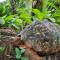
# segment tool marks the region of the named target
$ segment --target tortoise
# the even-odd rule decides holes
[[[10,28],[3,28],[1,29],[0,30],[0,34],[5,35],[16,35],[16,31]]]
[[[1,28],[0,31],[0,47],[6,48],[5,49],[5,50],[3,54],[4,58],[3,59],[5,58],[7,60],[11,59],[12,57],[13,59],[15,55],[15,51],[13,49],[12,43],[13,39],[12,38],[16,37],[17,34],[15,30],[11,28],[9,28],[3,27],[5,28]],[[2,56],[2,55],[1,54],[1,56]],[[15,60],[16,59],[14,59],[14,60]]]
[[[0,31],[0,37],[1,41],[3,39],[5,39],[3,40],[8,39],[17,35],[15,30],[10,28],[1,28]]]
[[[57,45],[59,45],[60,43],[59,40],[60,40],[60,28],[58,24],[52,22],[51,21],[45,20],[41,22],[37,20],[34,20],[31,25],[26,26],[26,28],[20,32],[20,35],[21,35],[21,40],[23,40],[25,42],[31,45],[31,48],[33,48],[35,52],[35,51],[43,54],[47,54],[48,52],[49,54],[53,52],[56,52],[57,50],[56,50]],[[50,53],[49,52],[50,52]]]

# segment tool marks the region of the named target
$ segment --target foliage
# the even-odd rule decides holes
[[[16,8],[15,6],[17,13],[17,14],[12,15],[12,11],[11,8],[12,8],[9,0],[5,1],[7,2],[0,3],[1,8],[0,6],[0,13],[1,11],[0,16],[0,26],[3,27],[1,26],[5,27],[8,27],[13,28],[17,31],[19,31],[23,29],[27,24],[31,24],[32,22],[32,18],[34,20],[39,19],[37,20],[41,21],[45,19],[48,19],[59,24],[60,24],[60,17],[59,19],[60,15],[60,10],[55,4],[55,2],[59,2],[57,0],[53,3],[54,0],[50,1],[52,0],[44,0],[43,3],[42,10],[37,9],[35,8],[36,9],[32,8],[32,0],[27,1],[29,0],[24,1],[26,0],[20,0],[16,1]],[[31,14],[31,10],[35,15],[33,17]],[[27,3],[27,4],[26,5],[26,3]]]
[[[33,9],[33,13],[37,16],[40,21],[44,19],[45,18],[47,18],[51,16],[52,15],[47,12],[49,11],[41,12],[37,9]]]
[[[2,10],[2,8],[0,12],[2,11],[3,12],[3,10],[4,10],[4,15],[2,17],[0,17],[0,26],[2,26],[2,27],[9,27],[9,28],[13,28],[18,31],[22,30],[22,28],[26,26],[26,24],[31,24],[32,21],[31,18],[33,17],[31,15],[30,13],[31,12],[31,6],[30,7],[29,6],[27,7],[26,2],[22,0],[19,0],[19,4],[18,1],[18,0],[16,5],[18,4],[18,7],[16,6],[16,11],[17,11],[17,14],[12,15],[12,11],[11,11],[11,5],[10,5],[10,1],[8,0],[8,1],[3,3],[4,5],[1,6],[1,7],[3,6],[4,7],[6,8]],[[20,5],[20,3],[23,5]],[[2,12],[1,15],[2,15]],[[25,2],[25,3],[24,2]],[[6,4],[5,4],[6,3]],[[23,3],[23,4],[22,3]],[[23,6],[24,5],[24,6]],[[29,9],[29,10],[28,9]]]
[[[15,48],[16,54],[16,58],[19,60],[29,60],[29,58],[24,55],[25,50],[22,48]]]
[[[56,23],[60,24],[60,17],[59,19],[60,15],[60,9],[52,2],[48,0],[44,0],[43,3],[42,11],[41,11],[38,9],[33,9],[33,13],[36,15],[32,17],[35,18],[36,18],[41,21],[45,19],[48,19],[52,21],[52,22],[56,22]]]
[[[5,49],[4,47],[0,47],[0,55],[4,53]]]

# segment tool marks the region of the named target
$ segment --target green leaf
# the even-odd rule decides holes
[[[22,26],[22,20],[18,18],[13,22],[18,26]]]
[[[29,60],[29,58],[27,57],[21,57],[21,60]]]
[[[21,58],[21,53],[19,49],[17,48],[15,48],[16,54],[16,58]]]
[[[26,13],[27,14],[22,14],[21,13],[20,18],[28,19],[31,19],[31,16],[30,15]]]
[[[21,48],[20,47],[21,51],[21,53],[22,55],[25,51],[25,49]]]
[[[5,20],[2,18],[0,18],[0,24],[5,24]]]
[[[11,16],[7,16],[5,19],[6,22],[8,22],[12,20],[15,15],[9,15]]]
[[[22,48],[15,48],[16,53],[16,57],[17,59],[21,58],[21,56],[24,52],[25,50]]]
[[[60,23],[60,19],[59,17],[56,21],[59,25]]]
[[[5,50],[5,48],[4,47],[0,47],[0,54],[3,54]]]
[[[17,29],[19,29],[18,25],[17,27],[16,24],[12,23],[12,26]]]
[[[33,13],[39,18],[37,19],[43,20],[44,16],[44,14],[37,9],[33,9]]]
[[[56,22],[57,21],[53,18],[49,18],[52,22]]]
[[[24,22],[28,22],[26,23],[30,24],[32,23],[31,16],[32,15],[30,15],[26,13],[27,14],[22,14],[21,13],[20,18],[24,20]]]

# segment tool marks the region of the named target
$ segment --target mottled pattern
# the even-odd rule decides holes
[[[59,37],[60,34],[59,34],[60,32],[60,28],[55,23],[53,23],[47,20],[45,20],[46,21],[40,22],[36,20],[36,21],[33,21],[33,23],[31,25],[27,26],[23,31],[22,30],[20,34],[21,34],[21,39],[24,40],[26,43],[28,40],[31,40],[32,46],[34,48],[34,50],[36,50],[36,51],[42,51],[42,50],[48,51],[52,47],[56,45],[53,45],[53,41],[55,41],[54,44],[56,44],[55,38],[57,40],[57,38],[58,38],[58,40],[60,39],[58,37]],[[56,34],[58,34],[56,35]],[[59,32],[59,33],[58,32]],[[48,49],[49,48],[49,49]],[[45,49],[46,49],[46,50]]]
[[[0,40],[7,40],[8,38],[8,40],[12,37],[13,37],[17,35],[15,30],[14,30],[10,28],[4,28],[0,29]]]
[[[3,29],[5,28],[1,29],[0,30],[0,34],[2,35],[6,35],[11,36],[12,35],[16,35],[16,31],[12,29],[8,28]]]

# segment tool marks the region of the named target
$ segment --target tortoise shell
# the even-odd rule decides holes
[[[0,34],[5,35],[10,35],[8,36],[12,35],[16,35],[16,31],[10,28],[4,28],[0,29]]]
[[[14,30],[10,28],[3,28],[1,29],[0,30],[0,37],[1,41],[3,38],[4,40],[7,39],[11,38],[12,35],[12,37],[17,35],[15,30]]]
[[[55,48],[57,43],[58,40],[59,42],[60,36],[60,29],[58,25],[47,20],[45,20],[42,22],[36,20],[35,22],[34,20],[32,24],[27,26],[22,32],[21,30],[20,36],[21,34],[21,39],[29,44],[31,43],[32,48],[36,51],[39,52],[43,51],[48,52],[46,51],[51,51],[51,48]],[[57,40],[57,38],[58,38],[58,39]]]

